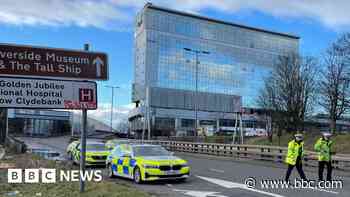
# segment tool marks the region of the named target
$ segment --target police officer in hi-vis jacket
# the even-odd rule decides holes
[[[304,148],[303,135],[301,134],[295,134],[294,137],[294,139],[288,143],[288,150],[287,155],[285,161],[288,165],[288,167],[285,178],[285,181],[289,181],[289,178],[292,171],[295,166],[297,170],[301,178],[301,179],[306,180],[306,177],[302,168],[302,161],[304,154]]]
[[[333,141],[329,138],[331,138],[332,134],[327,132],[328,133],[322,133],[322,137],[318,139],[314,146],[315,151],[318,153],[319,169],[319,180],[322,181],[323,179],[323,175],[324,167],[327,166],[327,181],[330,181],[332,178],[332,167],[331,162],[332,164],[331,154],[333,153],[332,150]]]

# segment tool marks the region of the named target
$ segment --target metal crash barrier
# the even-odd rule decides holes
[[[287,151],[286,147],[271,146],[249,145],[222,144],[212,143],[199,143],[191,142],[169,141],[145,140],[143,141],[135,140],[136,143],[144,143],[151,144],[160,145],[170,151],[184,152],[189,153],[201,154],[219,156],[227,157],[269,161],[278,162],[282,163],[284,161]],[[350,155],[334,155],[332,158],[333,167],[336,169],[345,170],[347,171],[350,170]],[[317,152],[306,151],[304,159],[304,165],[307,166],[318,167]]]

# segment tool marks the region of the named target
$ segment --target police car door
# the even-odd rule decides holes
[[[131,174],[132,176],[131,168],[130,168],[131,152],[129,149],[131,147],[128,147],[122,150],[122,165],[123,163],[122,170],[123,176],[128,177],[132,177]]]
[[[121,159],[122,152],[120,147],[116,147],[113,153],[111,164],[112,162],[112,168],[115,173],[120,176],[123,174],[119,173],[122,171],[122,157]]]

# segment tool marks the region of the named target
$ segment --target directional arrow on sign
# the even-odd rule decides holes
[[[97,57],[93,60],[93,64],[97,66],[103,66],[104,64],[103,60],[99,57]]]
[[[104,62],[103,61],[100,57],[96,57],[93,61],[93,63],[96,67],[96,76],[99,77],[101,76],[101,67],[104,66]]]
[[[237,188],[252,191],[254,192],[263,194],[274,197],[284,197],[284,196],[277,194],[272,193],[259,190],[247,187],[245,184],[232,182],[224,180],[212,178],[204,177],[200,176],[196,176],[199,178],[207,181],[221,186],[227,188]]]

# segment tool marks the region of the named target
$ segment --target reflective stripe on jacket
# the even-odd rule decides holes
[[[294,165],[296,164],[297,157],[299,156],[299,152],[301,152],[301,159],[304,155],[304,142],[300,142],[300,144],[299,144],[294,140],[293,140],[288,143],[288,150],[287,155],[285,161],[287,164]]]
[[[319,138],[314,146],[315,151],[318,153],[318,160],[321,161],[330,161],[331,159],[331,147],[333,143],[334,142],[330,140],[328,141],[322,138]]]

